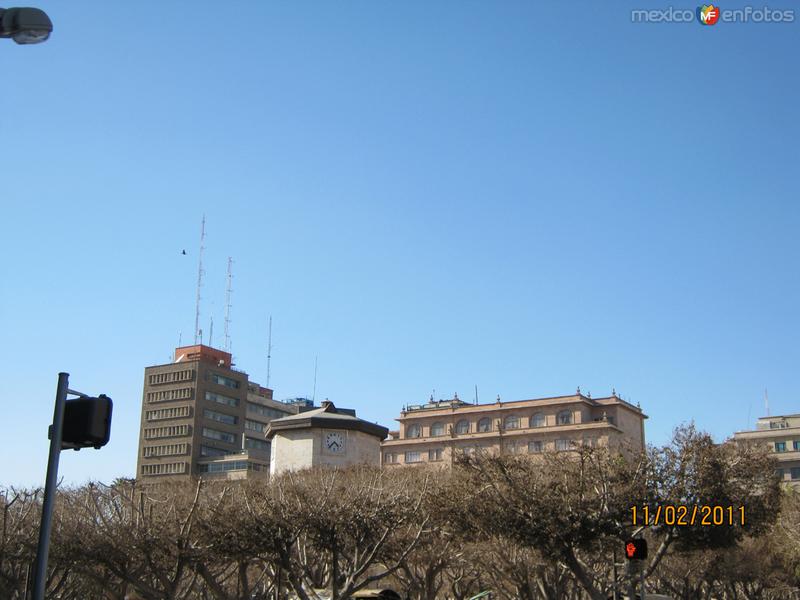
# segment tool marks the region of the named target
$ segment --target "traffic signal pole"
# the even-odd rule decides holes
[[[48,461],[36,560],[33,594],[33,600],[44,600],[44,595],[47,582],[47,568],[51,527],[57,481],[58,468],[61,448],[65,407],[68,390],[69,373],[59,372],[52,427],[50,431],[50,448]]]

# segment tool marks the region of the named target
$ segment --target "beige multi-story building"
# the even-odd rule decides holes
[[[791,415],[771,416],[759,418],[756,423],[756,429],[736,432],[733,437],[735,442],[752,442],[765,444],[773,451],[778,463],[777,472],[780,478],[785,484],[800,489],[800,413]]]
[[[458,451],[471,452],[477,449],[515,454],[534,454],[552,450],[568,450],[580,444],[637,452],[643,450],[645,445],[644,421],[647,417],[640,408],[621,399],[615,393],[608,397],[594,399],[577,391],[574,395],[505,402],[499,400],[489,404],[470,404],[457,399],[430,402],[424,405],[405,407],[399,418],[400,430],[390,432],[390,437],[382,443],[382,465],[392,465],[452,462]]]
[[[264,435],[271,420],[295,414],[308,407],[309,402],[287,403],[274,400],[272,390],[249,381],[248,374],[232,367],[230,353],[202,345],[176,348],[173,363],[147,367],[145,371],[137,470],[137,478],[143,480],[186,479],[197,476],[235,479],[269,474],[270,446]]]

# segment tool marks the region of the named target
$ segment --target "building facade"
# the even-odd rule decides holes
[[[766,445],[774,454],[778,462],[777,473],[780,478],[785,484],[800,489],[800,414],[794,414],[759,418],[756,423],[756,429],[752,430],[736,432],[733,437],[735,442],[753,442]]]
[[[430,402],[424,405],[406,407],[398,419],[401,427],[382,443],[382,462],[385,466],[429,463],[450,464],[459,451],[472,453],[478,449],[493,453],[535,454],[551,450],[569,450],[580,444],[637,452],[645,448],[644,421],[647,417],[639,407],[624,401],[616,395],[594,399],[579,392],[573,395],[506,402],[498,401],[488,404],[470,404],[457,399]]]
[[[324,466],[331,467],[344,467],[357,464],[380,465],[381,443],[387,436],[388,428],[357,418],[355,411],[348,409],[337,409],[332,402],[324,401],[322,407],[272,421],[265,434],[272,444],[270,474],[279,474],[283,472]]]
[[[309,407],[302,402],[285,403],[274,400],[272,390],[250,381],[246,373],[232,367],[230,353],[202,345],[176,348],[173,363],[147,367],[145,371],[136,479],[146,480],[185,479],[198,476],[236,479],[269,474],[270,444],[264,435],[271,420],[294,414]]]

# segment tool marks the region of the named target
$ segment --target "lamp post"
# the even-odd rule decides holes
[[[11,38],[18,44],[35,44],[47,41],[53,29],[52,21],[43,10],[35,8],[12,8],[4,9],[0,8],[0,38]]]

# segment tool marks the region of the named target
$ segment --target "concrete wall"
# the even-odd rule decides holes
[[[270,473],[274,475],[287,471],[322,466],[332,466],[343,467],[356,464],[380,465],[380,438],[359,431],[330,429],[311,428],[307,429],[277,431],[272,441],[272,452],[270,462]],[[327,450],[323,443],[324,435],[330,431],[335,431],[341,434],[345,440],[345,451],[341,453],[334,453]]]

